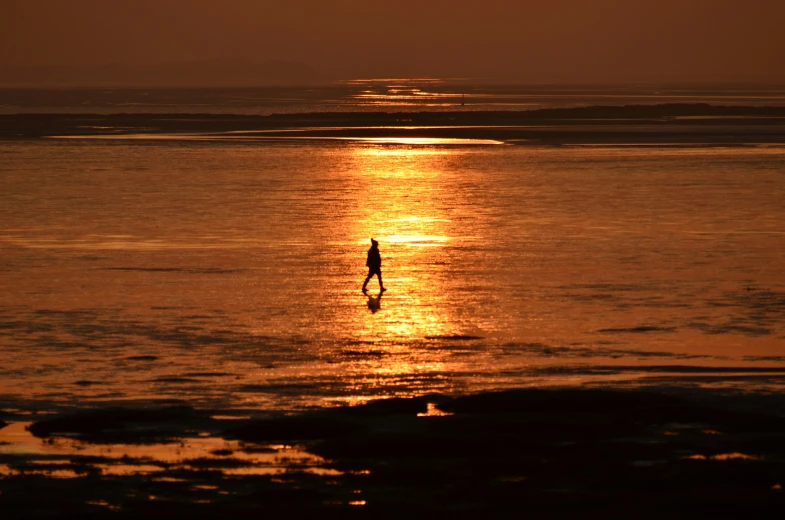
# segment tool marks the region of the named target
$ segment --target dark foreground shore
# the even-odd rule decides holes
[[[755,517],[780,514],[785,506],[785,418],[774,410],[763,412],[740,411],[739,402],[697,400],[662,394],[611,390],[518,390],[453,397],[434,395],[417,398],[380,400],[359,406],[316,410],[296,415],[263,414],[252,417],[231,417],[181,406],[146,409],[111,408],[43,417],[6,412],[0,417],[7,423],[0,433],[6,444],[0,446],[0,510],[3,518],[220,518],[230,515],[391,517],[403,514],[467,516],[508,512],[531,517],[611,516],[618,518]],[[4,431],[20,430],[18,421],[27,421],[27,444],[14,445]],[[145,449],[160,450],[169,456],[141,455]],[[202,456],[194,449],[201,443],[210,450]]]
[[[307,138],[314,139],[421,138],[461,139],[487,139],[519,144],[640,144],[785,144],[785,107],[714,106],[705,104],[662,104],[658,105],[603,106],[522,111],[385,112],[349,112],[290,114],[262,116],[199,114],[30,114],[0,115],[0,141],[57,137],[110,138],[153,136],[159,138],[218,139],[245,142],[250,140]]]

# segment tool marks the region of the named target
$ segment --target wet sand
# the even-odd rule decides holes
[[[44,417],[2,413],[9,425],[0,431],[0,462],[0,506],[6,518],[90,517],[103,518],[217,518],[232,514],[357,515],[389,518],[402,514],[444,514],[473,516],[508,511],[535,516],[564,517],[580,514],[643,518],[721,515],[758,516],[780,512],[785,504],[785,426],[781,396],[724,396],[705,390],[690,395],[610,390],[571,389],[551,390],[518,389],[454,397],[442,395],[381,400],[358,406],[315,410],[293,415],[251,412],[251,416],[219,416],[214,412],[183,407],[98,409]]]

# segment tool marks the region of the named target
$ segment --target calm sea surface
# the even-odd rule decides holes
[[[40,140],[1,143],[0,152],[0,392],[5,402],[71,404],[180,399],[198,405],[292,409],[379,397],[537,385],[653,385],[665,380],[686,385],[720,385],[780,390],[785,359],[785,147],[710,148],[562,147],[337,142],[255,143],[164,141],[114,142]],[[360,292],[370,236],[380,241],[386,292],[380,299],[375,279],[368,297]]]
[[[707,103],[716,105],[785,106],[785,85],[676,85],[634,84],[621,86],[497,85],[485,85],[446,79],[369,79],[299,87],[216,88],[147,88],[75,87],[47,89],[15,88],[0,88],[0,114],[35,113],[206,113],[260,115],[294,113],[364,111],[433,111],[474,110],[487,111],[574,107],[594,105],[642,105],[668,103]]]

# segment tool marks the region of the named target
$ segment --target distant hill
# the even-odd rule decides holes
[[[150,67],[134,67],[116,63],[87,67],[56,66],[40,67],[8,67],[0,66],[0,86],[58,86],[81,85],[165,86],[247,86],[298,85],[316,83],[325,79],[306,64],[279,60],[270,60],[257,62],[227,59],[214,59],[164,64]]]

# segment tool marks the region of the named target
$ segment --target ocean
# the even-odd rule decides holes
[[[245,142],[156,138],[7,140],[0,147],[0,394],[6,410],[53,409],[175,401],[215,409],[262,409],[289,410],[360,403],[374,398],[466,393],[514,387],[593,386],[632,388],[672,386],[766,392],[783,390],[785,331],[785,147],[780,145],[726,146],[515,145],[485,140],[280,140]],[[381,297],[375,278],[364,296],[365,256],[372,237],[380,242],[386,291]]]
[[[716,105],[785,107],[785,86],[748,84],[668,84],[646,83],[615,85],[541,85],[479,84],[469,79],[387,78],[344,81],[325,85],[228,88],[137,87],[96,85],[66,85],[56,88],[0,87],[0,115],[25,113],[66,114],[86,113],[95,114],[182,114],[186,113],[252,115],[291,114],[330,112],[400,112],[423,111],[434,112],[459,110],[468,111],[511,111],[605,105],[647,105],[671,103],[705,103]]]

